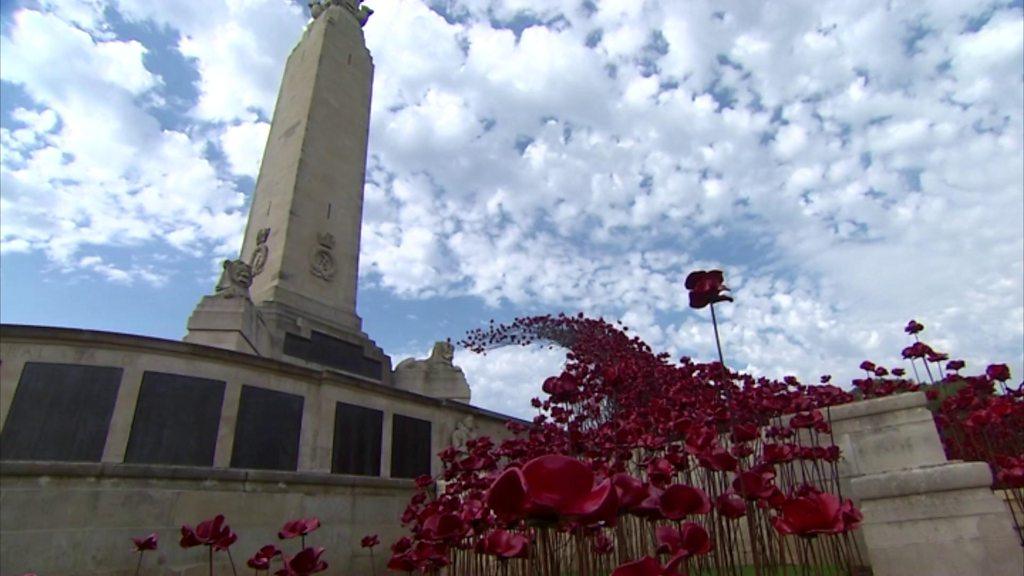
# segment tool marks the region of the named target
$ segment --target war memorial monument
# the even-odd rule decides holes
[[[3,537],[0,546],[0,574],[130,574],[136,568],[128,537],[155,530],[164,538],[152,573],[206,573],[203,559],[174,545],[180,528],[222,512],[240,536],[238,549],[256,549],[274,536],[285,520],[316,515],[324,522],[315,542],[328,549],[332,574],[369,573],[370,554],[359,546],[360,537],[373,531],[387,543],[400,535],[399,519],[420,474],[438,473],[437,452],[470,432],[503,436],[508,417],[470,406],[470,391],[462,371],[452,364],[452,345],[440,341],[426,360],[407,359],[393,369],[391,360],[363,330],[356,306],[363,194],[374,65],[361,29],[372,11],[357,0],[331,0],[312,4],[313,18],[287,61],[239,258],[223,262],[223,273],[212,294],[202,298],[188,321],[184,342],[97,331],[10,325],[2,327],[0,410],[2,431]],[[387,554],[378,554],[379,573]]]

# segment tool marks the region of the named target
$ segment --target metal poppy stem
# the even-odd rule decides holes
[[[717,324],[717,320],[713,302],[709,304],[711,311],[712,319],[717,349],[721,365],[724,371],[726,368],[723,355]]]

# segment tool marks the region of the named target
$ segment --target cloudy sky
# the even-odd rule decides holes
[[[367,332],[397,361],[494,319],[566,310],[621,320],[659,350],[711,360],[714,351],[707,310],[689,311],[681,280],[693,269],[723,267],[737,301],[721,310],[727,362],[759,374],[816,380],[823,372],[848,380],[864,358],[894,367],[907,340],[901,328],[912,317],[926,325],[925,339],[975,368],[1006,361],[1019,381],[1024,367],[1024,23],[1021,1],[384,0],[366,1],[375,11],[364,32],[376,66],[358,305]],[[305,6],[286,0],[3,0],[0,16],[0,216],[2,321],[103,329],[179,339],[193,305],[212,289],[220,259],[236,256],[284,61],[309,18]],[[557,351],[524,348],[480,356],[457,354],[474,387],[474,403],[519,415],[563,358]]]

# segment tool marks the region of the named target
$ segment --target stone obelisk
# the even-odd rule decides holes
[[[227,303],[217,295],[205,297],[190,320],[187,340],[292,361],[306,362],[346,370],[376,379],[386,379],[391,363],[362,330],[356,307],[361,224],[373,73],[373,64],[361,30],[371,12],[357,0],[322,0],[311,5],[312,22],[288,58],[248,218],[240,261],[250,266],[248,297]],[[228,324],[239,324],[237,335]]]

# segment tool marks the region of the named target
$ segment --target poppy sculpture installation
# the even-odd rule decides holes
[[[582,316],[536,316],[471,332],[461,344],[479,353],[506,345],[557,344],[567,349],[565,370],[542,384],[546,397],[531,400],[538,413],[531,424],[509,423],[514,437],[499,444],[484,436],[442,451],[443,471],[438,478],[420,477],[418,490],[401,518],[412,534],[394,543],[388,567],[395,571],[463,575],[502,574],[554,576],[656,576],[673,574],[756,575],[856,574],[864,563],[851,532],[859,527],[863,515],[841,491],[837,463],[842,454],[833,441],[828,407],[862,399],[916,390],[923,385],[903,378],[903,368],[887,369],[865,360],[866,377],[854,381],[852,394],[830,384],[830,376],[822,376],[820,385],[806,386],[793,377],[777,381],[732,372],[725,367],[719,344],[719,362],[697,363],[685,357],[676,365],[620,326]],[[947,385],[936,417],[950,456],[984,460],[993,466],[998,486],[1020,491],[1024,476],[1024,398],[1004,382],[1010,378],[998,365],[982,377],[962,378],[963,361],[951,361],[948,376],[936,385]],[[729,300],[721,271],[698,271],[686,278],[694,309]],[[916,340],[923,326],[913,321],[908,328],[920,350],[922,362],[941,362],[948,358]]]
[[[433,574],[445,566],[449,574],[593,575],[730,574],[778,574],[787,567],[791,574],[853,574],[861,562],[851,534],[862,518],[850,500],[838,493],[837,449],[829,439],[830,427],[820,408],[854,398],[831,384],[806,388],[793,379],[778,382],[732,373],[721,362],[701,365],[686,358],[676,365],[622,328],[599,320],[561,315],[528,318],[470,333],[462,344],[479,353],[506,344],[556,343],[568,349],[565,371],[543,382],[547,398],[532,400],[539,412],[530,425],[509,424],[516,436],[499,444],[484,436],[442,451],[443,471],[439,478],[420,478],[420,489],[401,518],[412,534],[393,545],[389,569]],[[729,300],[721,271],[700,272],[687,278],[691,304],[698,308]]]

